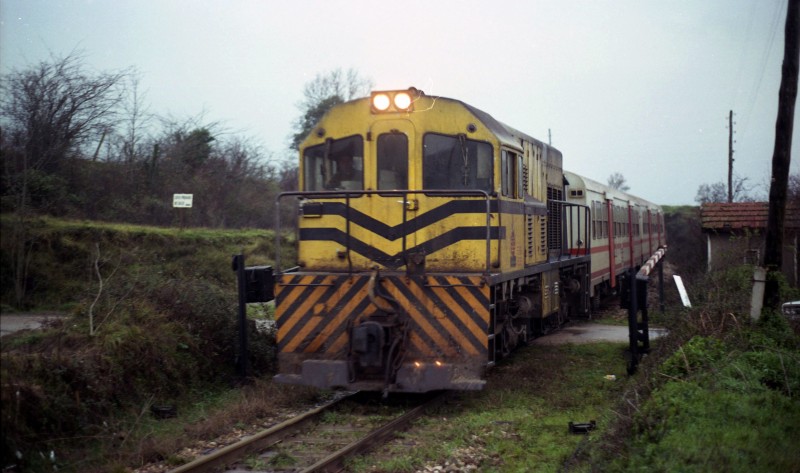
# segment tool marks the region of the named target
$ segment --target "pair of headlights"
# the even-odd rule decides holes
[[[410,93],[405,91],[399,92],[377,92],[372,95],[371,100],[372,107],[376,112],[403,111],[410,111],[413,100]]]

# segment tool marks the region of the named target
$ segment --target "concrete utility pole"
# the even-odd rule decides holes
[[[732,109],[729,113],[729,141],[728,162],[729,166],[728,173],[728,203],[733,203],[733,161],[734,163],[733,154],[733,113]]]
[[[778,113],[776,123],[776,134],[772,165],[772,172],[769,199],[769,210],[766,234],[766,246],[764,264],[770,271],[780,271],[782,266],[783,234],[787,196],[789,170],[791,159],[791,150],[794,115],[798,84],[798,70],[800,63],[800,0],[789,0],[785,30],[785,47],[779,96]],[[778,284],[775,278],[767,277],[764,299],[764,306],[776,309],[780,307]]]

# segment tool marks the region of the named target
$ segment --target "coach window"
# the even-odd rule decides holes
[[[304,190],[309,191],[329,190],[333,189],[358,190],[363,189],[363,141],[361,136],[353,136],[336,140],[330,138],[324,143],[304,149],[303,159],[303,176]]]
[[[378,190],[404,189],[408,189],[408,140],[406,135],[399,133],[389,133],[378,136],[377,145]]]
[[[423,189],[435,189],[458,190],[474,189],[491,192],[492,182],[492,146],[487,143],[467,139],[465,135],[452,136],[429,133],[423,138]]]
[[[592,201],[593,227],[593,235],[594,239],[602,239],[604,235],[603,218],[603,214],[605,211],[605,209],[601,202],[597,201]]]

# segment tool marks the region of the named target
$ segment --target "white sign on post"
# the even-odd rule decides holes
[[[673,275],[674,279],[680,295],[683,305],[688,308],[691,308],[691,304],[689,299],[688,294],[685,288],[681,277],[677,275]]]
[[[173,208],[191,208],[193,200],[193,194],[174,194],[173,199]]]

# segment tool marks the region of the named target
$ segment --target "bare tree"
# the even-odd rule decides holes
[[[127,77],[128,71],[90,75],[84,71],[82,57],[73,55],[47,62],[42,62],[26,70],[14,71],[2,78],[2,94],[4,99],[0,108],[0,113],[6,132],[11,136],[11,144],[23,152],[23,167],[57,172],[66,159],[82,154],[82,147],[96,140],[115,125],[118,109],[125,93],[123,80]]]
[[[710,185],[705,183],[699,186],[695,199],[696,202],[701,205],[708,203],[716,203],[727,202],[727,188],[724,183],[718,182]]]
[[[77,54],[61,58],[54,58],[49,62],[43,62],[24,70],[16,70],[0,78],[0,121],[3,131],[3,192],[16,216],[13,229],[15,245],[12,260],[15,283],[16,304],[22,307],[26,291],[26,278],[32,242],[26,224],[33,203],[32,197],[37,197],[39,205],[49,205],[58,200],[56,193],[64,189],[70,166],[66,166],[67,160],[81,156],[84,146],[98,142],[114,125],[118,106],[124,95],[123,80],[128,72],[102,73],[93,76],[84,71],[82,57]]]
[[[328,110],[332,107],[358,97],[368,95],[373,85],[371,80],[360,77],[355,69],[350,69],[346,72],[336,69],[324,74],[319,74],[304,86],[304,99],[298,106],[302,115],[297,119],[293,127],[295,131],[291,139],[291,148],[297,150],[300,144]]]
[[[609,176],[607,181],[609,187],[619,190],[624,192],[629,190],[631,188],[626,183],[626,179],[622,174],[618,172],[614,172]]]
[[[153,117],[144,101],[146,95],[140,89],[140,74],[133,72],[128,77],[129,92],[126,96],[127,100],[122,105],[125,115],[122,119],[121,158],[129,165],[144,158],[147,153],[143,147],[143,143],[146,137],[146,131],[149,124],[153,121]]]
[[[728,202],[729,190],[726,184],[720,181],[709,185],[705,183],[700,185],[696,194],[695,201],[700,205],[708,203],[723,203]],[[751,187],[747,185],[748,179],[734,176],[733,181],[732,195],[734,202],[751,202],[754,200],[750,194]]]
[[[792,204],[800,209],[800,172],[798,172],[789,175],[787,193],[787,202],[794,203]]]

